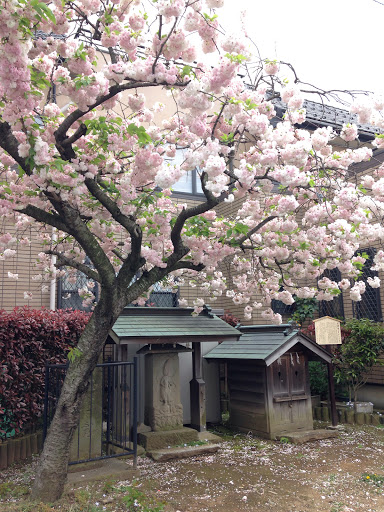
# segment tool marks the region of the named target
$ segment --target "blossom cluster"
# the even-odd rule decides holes
[[[54,2],[44,17],[32,6],[10,2],[7,9],[0,7],[0,34],[4,43],[0,51],[0,93],[4,101],[0,122],[9,127],[12,147],[0,140],[0,211],[3,217],[23,228],[38,210],[49,225],[50,214],[59,217],[63,211],[75,212],[117,275],[137,249],[134,233],[141,233],[141,244],[136,276],[158,267],[168,279],[184,280],[200,291],[193,304],[197,314],[204,304],[225,296],[243,307],[246,320],[259,309],[264,320],[279,323],[282,317],[271,310],[272,299],[291,305],[297,297],[330,300],[348,288],[352,300],[359,301],[367,286],[359,277],[366,258],[355,255],[362,243],[383,242],[384,166],[356,183],[349,179],[350,165],[370,160],[372,149],[358,145],[358,123],[377,123],[376,147],[383,148],[383,101],[379,98],[355,102],[351,111],[351,121],[338,130],[326,126],[310,132],[301,126],[305,119],[304,97],[298,84],[281,80],[282,65],[277,61],[262,60],[251,88],[241,77],[242,66],[252,58],[248,43],[238,35],[222,36],[215,9],[222,7],[223,0],[161,0],[154,5],[158,32],[146,30],[152,23],[139,1],[114,0],[107,12],[100,0],[83,0],[63,7],[61,2]],[[75,283],[77,270],[88,261],[80,236],[76,237],[70,223],[53,237],[44,234],[44,243],[50,250],[38,256],[36,281],[44,283],[62,274],[52,264],[52,251],[75,269],[69,276]],[[200,211],[172,199],[172,187],[194,172],[200,181],[203,193]],[[0,237],[0,260],[12,258],[23,239],[4,232]],[[196,61],[195,35],[206,53],[222,49],[221,56],[213,67]],[[85,306],[94,304],[93,280],[78,290]],[[278,122],[272,91],[285,104],[285,114]],[[324,277],[324,272],[337,267],[344,276],[339,283]],[[384,270],[384,252],[375,255],[374,270]],[[338,136],[347,143],[345,150],[336,151],[333,145]],[[149,294],[148,288],[132,300],[144,305]],[[31,27],[54,35],[36,38]],[[380,278],[370,278],[367,285],[378,288]],[[82,37],[69,37],[74,26]],[[230,280],[223,268],[230,261]],[[177,221],[183,219],[178,241]],[[93,34],[92,40],[87,39],[85,29]],[[17,280],[17,274],[10,272],[7,277]],[[179,254],[177,264],[169,262]]]

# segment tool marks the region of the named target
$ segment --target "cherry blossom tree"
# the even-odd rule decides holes
[[[373,151],[357,143],[358,129],[351,119],[338,134],[330,128],[318,128],[312,133],[299,127],[306,119],[301,83],[289,65],[267,60],[254,60],[249,39],[222,34],[216,10],[223,6],[223,0],[161,0],[144,3],[137,0],[1,0],[0,5],[0,147],[0,212],[4,219],[21,229],[36,221],[46,228],[46,250],[38,256],[35,279],[44,286],[67,271],[73,279],[79,271],[90,280],[79,292],[86,306],[94,303],[93,284],[99,283],[100,296],[70,364],[57,409],[41,457],[32,496],[51,502],[62,494],[70,444],[89,379],[112,325],[128,303],[144,304],[154,283],[191,282],[204,292],[193,303],[197,315],[205,301],[210,302],[225,294],[243,307],[247,319],[259,308],[265,320],[280,323],[282,318],[270,309],[272,298],[291,304],[296,297],[329,300],[349,287],[351,278],[356,280],[350,295],[359,301],[365,285],[357,279],[365,256],[353,256],[360,244],[384,238],[381,222],[384,197],[384,165],[361,181],[350,179],[349,165],[369,159]],[[192,207],[172,201],[172,186],[197,168],[203,192],[203,200]],[[361,123],[372,122],[383,128],[383,100],[363,97],[352,106]],[[17,244],[29,243],[25,237],[4,232],[0,237],[0,258],[5,259],[15,256]],[[345,277],[339,284],[321,276],[325,270],[338,267]],[[277,122],[274,101],[277,97],[286,104],[285,117]],[[228,283],[221,263],[230,259],[235,276]],[[346,151],[335,151],[331,144],[337,136],[346,141]],[[222,205],[236,201],[233,215],[222,215]],[[384,270],[384,251],[376,253],[375,268]],[[208,52],[215,54],[214,64],[203,63]],[[384,138],[378,134],[375,145],[383,148]],[[160,113],[164,107],[173,109],[170,116]],[[148,100],[156,89],[156,102]]]

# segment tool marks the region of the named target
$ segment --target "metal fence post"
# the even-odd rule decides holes
[[[133,420],[132,437],[134,453],[133,464],[133,468],[137,470],[137,405],[138,399],[137,401],[138,389],[138,376],[137,374],[138,358],[134,356],[134,361],[133,369],[134,373],[133,378]]]

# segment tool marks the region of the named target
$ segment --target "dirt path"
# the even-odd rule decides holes
[[[347,427],[338,439],[309,443],[300,446],[270,442],[246,436],[238,436],[225,442],[222,448],[216,455],[180,461],[174,463],[156,464],[144,459],[140,464],[141,474],[147,482],[143,483],[143,487],[154,492],[174,510],[189,512],[277,511],[282,512],[384,512],[384,488],[380,477],[384,475],[384,430],[373,427],[353,428]]]
[[[371,426],[358,427],[347,426],[338,439],[307,443],[301,446],[267,441],[244,435],[225,435],[222,447],[217,454],[197,457],[174,462],[156,463],[146,458],[139,458],[140,477],[135,487],[147,496],[152,496],[156,502],[164,502],[166,512],[234,512],[241,511],[274,512],[384,512],[384,429]],[[71,491],[57,504],[48,508],[44,505],[27,506],[24,496],[17,496],[17,486],[14,492],[0,496],[0,512],[46,512],[50,511],[71,512],[124,512],[143,509],[139,507],[128,508],[124,498],[131,481],[120,481],[116,480],[82,485]],[[27,488],[33,478],[34,464],[18,469],[5,472],[0,476],[3,482],[18,482]],[[150,512],[161,509],[155,507],[146,510]]]

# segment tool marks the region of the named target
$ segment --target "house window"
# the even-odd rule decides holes
[[[319,301],[319,317],[328,316],[342,320],[344,320],[344,306],[342,293],[338,295],[334,297],[333,301]],[[322,277],[326,277],[333,281],[337,283],[341,281],[341,274],[338,268],[325,270]]]
[[[296,307],[295,303],[288,305],[281,301],[276,299],[272,299],[271,304],[271,308],[275,314],[279,314],[282,316],[287,316],[291,317],[292,316],[294,312]],[[279,291],[283,291],[283,287],[282,289],[281,287]]]
[[[192,170],[184,174],[181,179],[172,186],[173,191],[177,193],[183,193],[195,195],[203,195],[203,190],[202,190],[200,178],[196,170]]]
[[[71,279],[69,273],[59,279],[57,283],[57,309],[69,309],[87,311],[91,311],[92,306],[84,307],[82,303],[83,299],[79,295],[78,290],[84,287],[90,280],[83,273],[79,272],[75,273],[76,280]],[[95,295],[95,302],[97,302],[99,295],[99,286],[97,282],[91,292]]]
[[[82,304],[83,300],[79,295],[78,290],[84,286],[90,280],[83,274],[78,272],[76,276],[76,282],[69,278],[68,274],[58,280],[57,295],[57,309],[71,309],[76,310],[91,311],[91,307],[84,307]],[[159,283],[156,283],[153,288],[146,305],[150,307],[178,307],[179,291],[174,289],[161,287]],[[96,297],[95,302],[97,302],[99,295],[99,286],[97,282],[92,291]]]
[[[378,272],[371,270],[376,250],[372,248],[368,248],[357,251],[356,255],[367,253],[368,258],[365,262],[360,279],[366,283],[366,290],[362,295],[362,300],[357,302],[353,301],[352,305],[353,309],[353,316],[359,319],[364,317],[377,322],[382,320],[381,301],[379,288],[373,288],[367,284],[367,280],[369,277],[373,278],[378,276]]]
[[[191,195],[203,195],[203,191],[201,185],[200,177],[196,168],[183,174],[182,178],[172,186],[172,190],[176,193],[186,194]],[[174,158],[168,160],[170,164],[176,164],[181,165],[185,158],[185,150],[181,149],[177,149],[176,154]]]
[[[154,286],[149,298],[146,304],[151,307],[178,307],[178,302],[179,294],[178,290],[174,292],[174,289],[168,288],[163,288],[157,282]]]

